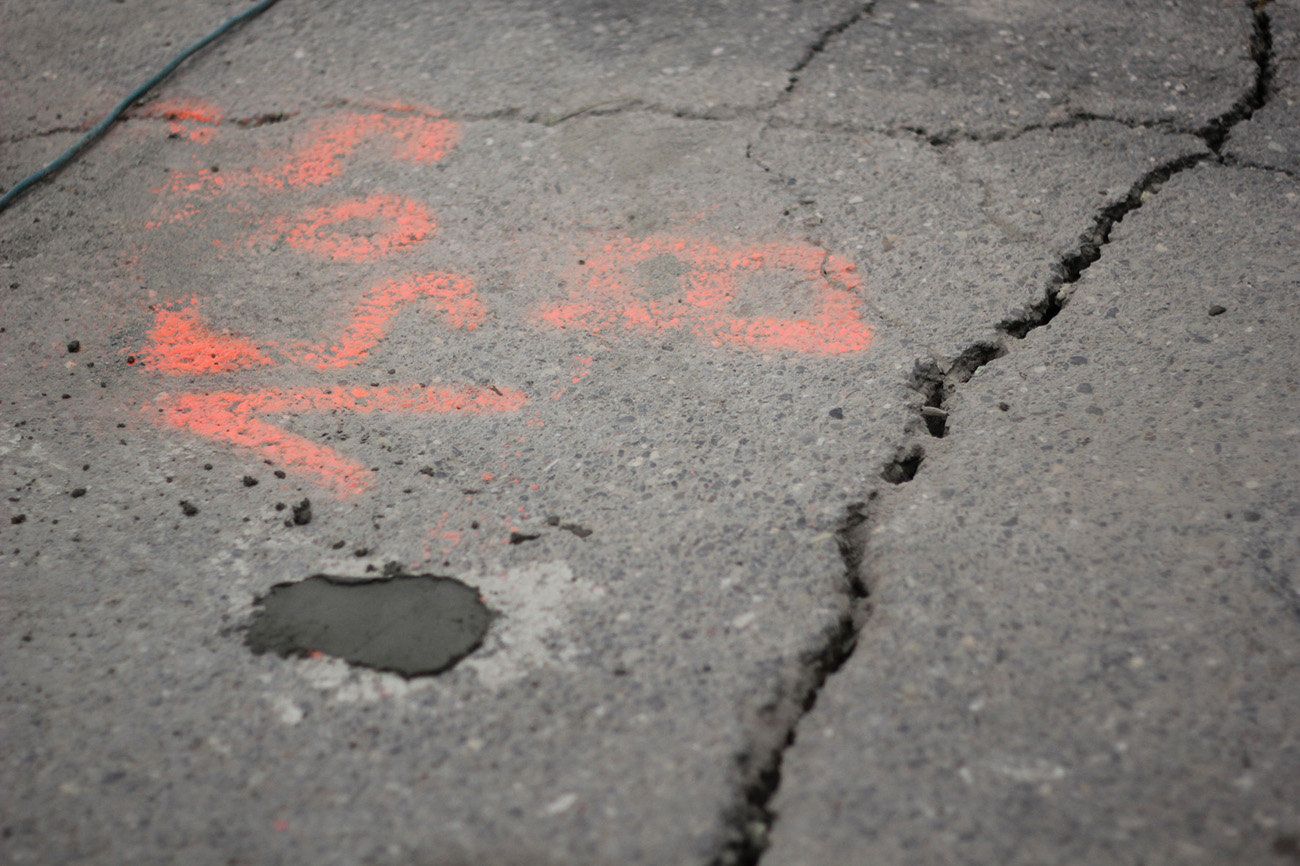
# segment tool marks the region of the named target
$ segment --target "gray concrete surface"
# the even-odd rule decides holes
[[[1235,862],[1295,855],[1296,665],[1294,385],[1296,183],[1284,158],[1293,131],[1295,5],[975,3],[481,4],[283,2],[188,65],[79,162],[0,216],[6,509],[0,635],[5,859],[17,863],[420,863]],[[7,82],[0,182],[13,184],[152,69],[241,5],[9,4],[0,12]],[[483,646],[443,675],[406,680],[329,658],[250,654],[242,637],[269,588],[318,573],[371,578],[388,571],[450,575],[476,587],[495,615]]]
[[[1062,313],[1006,357],[980,369],[950,402],[950,430],[893,509],[871,530],[867,571],[875,608],[850,664],[824,688],[785,759],[770,863],[1268,863],[1294,834],[1300,797],[1300,745],[1294,724],[1300,709],[1296,516],[1300,512],[1295,411],[1300,235],[1293,182],[1277,174],[1204,165],[1171,179],[1159,193],[1159,206],[1142,207],[1118,226],[1103,257],[1082,276]]]
[[[1300,11],[1292,4],[1275,4],[1268,9],[1272,52],[1269,74],[1270,100],[1261,110],[1233,129],[1229,144],[1229,154],[1243,164],[1253,165],[1289,173],[1293,177],[1300,173],[1300,150],[1294,132],[1300,124],[1300,35]]]

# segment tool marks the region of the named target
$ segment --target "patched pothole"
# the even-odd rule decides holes
[[[494,614],[482,601],[477,590],[454,578],[434,575],[406,575],[369,579],[316,575],[299,582],[278,584],[255,603],[259,606],[244,639],[255,654],[274,652],[284,656],[304,656],[319,652],[358,665],[409,677],[433,675],[446,671],[479,646]]]

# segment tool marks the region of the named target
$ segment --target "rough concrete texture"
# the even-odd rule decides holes
[[[1269,89],[1271,96],[1267,105],[1248,120],[1234,128],[1228,146],[1228,153],[1243,163],[1287,172],[1294,176],[1300,175],[1300,145],[1295,134],[1300,125],[1300,9],[1293,0],[1286,2],[1278,0],[1267,5],[1271,54]]]
[[[1300,825],[1300,745],[1294,722],[1300,712],[1300,594],[1292,580],[1300,554],[1295,527],[1300,508],[1300,427],[1297,422],[1300,243],[1295,183],[1274,174],[1204,165],[1170,180],[1154,201],[1122,222],[1101,260],[1085,273],[1060,316],[1028,336],[1011,355],[984,366],[950,399],[950,433],[930,455],[903,499],[870,531],[866,566],[875,608],[851,662],[823,690],[784,763],[772,849],[764,863],[1279,863]]]
[[[1006,322],[1018,319],[1059,279],[1059,262],[1068,250],[1077,250],[1099,209],[1126,198],[1131,187],[1153,170],[1207,153],[1204,142],[1190,136],[1161,134],[1100,122],[1062,130],[1027,133],[1023,139],[936,149],[918,140],[785,129],[768,130],[750,150],[753,157],[793,191],[798,206],[790,216],[816,242],[852,251],[863,260],[870,291],[867,300],[878,319],[921,342],[935,357],[949,361],[974,341],[997,341]],[[1082,174],[1078,167],[1093,162],[1098,168]]]
[[[1176,792],[1156,800],[1147,827],[1180,828],[1202,803],[1219,829],[1184,839],[1210,857],[1287,845],[1300,825],[1281,805],[1300,767],[1280,717],[1300,640],[1285,587],[1294,540],[1286,491],[1218,489],[1203,517],[1187,511],[1182,452],[1168,451],[1181,414],[1143,440],[1167,395],[1154,365],[1217,363],[1286,407],[1281,365],[1296,188],[1283,173],[1236,166],[1222,143],[1253,115],[1265,118],[1281,17],[1221,3],[281,3],[192,62],[55,180],[0,215],[5,521],[0,576],[5,856],[14,863],[755,863],[853,861],[904,853],[921,833],[934,853],[978,863],[1104,852],[1153,778]],[[171,51],[244,6],[172,4],[165,15],[131,4],[8,4],[6,186],[65,144]],[[481,647],[437,677],[378,674],[329,657],[256,656],[243,643],[255,606],[271,587],[315,574],[452,576],[479,590],[495,615]],[[934,686],[975,615],[976,663],[1010,677],[990,634],[1015,619],[1015,684],[986,697],[1005,738],[970,760],[967,800],[956,799],[950,756],[981,745],[959,728],[966,686]],[[1270,460],[1272,430],[1230,444],[1227,417],[1183,431],[1196,453],[1226,449],[1203,477]],[[1076,444],[1055,493],[1023,481],[1043,470],[1053,416],[1074,411],[1097,444]],[[1061,782],[1123,738],[1130,755],[1084,791],[1067,827]],[[1148,483],[1106,493],[1116,464],[1084,461],[1141,443],[1152,467]],[[1224,635],[1215,668],[1176,654],[1188,623]],[[1001,531],[1022,535],[1027,551],[1006,547],[997,603],[978,600]],[[988,419],[979,398],[1021,368],[1034,377]],[[1090,534],[1027,504],[1032,495],[1111,525]],[[1245,722],[1225,714],[1234,704],[1167,683],[1205,683],[1260,709]],[[1041,650],[1057,634],[1084,641],[1062,671]],[[1187,345],[1136,352],[1188,316]],[[1187,400],[1245,398],[1207,375]],[[1153,718],[1205,718],[1162,744]],[[1126,292],[1091,320],[1090,293]],[[1162,829],[1131,850],[1158,861]]]
[[[829,46],[801,76],[798,89],[781,115],[800,122],[828,123],[857,129],[912,130],[937,140],[968,136],[988,138],[1084,118],[1106,118],[1196,132],[1228,112],[1256,78],[1250,47],[1253,19],[1246,4],[1109,2],[1105,0],[1059,4],[1019,0],[926,0],[882,0],[872,4],[869,16]]]

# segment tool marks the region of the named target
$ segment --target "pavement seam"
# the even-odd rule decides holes
[[[1224,157],[1223,162],[1224,166],[1279,174],[1294,180],[1300,180],[1300,172],[1293,171],[1282,167],[1260,163],[1254,161],[1233,156]]]
[[[1159,130],[1172,135],[1193,135],[1204,140],[1216,155],[1222,155],[1222,148],[1232,128],[1242,120],[1247,119],[1267,101],[1273,87],[1274,67],[1271,22],[1264,8],[1269,0],[1247,5],[1252,8],[1252,31],[1248,40],[1248,53],[1258,69],[1252,86],[1237,99],[1229,109],[1198,127],[1186,127],[1169,120],[1154,118],[1130,118],[1075,111],[1063,119],[1048,122],[1034,123],[986,132],[971,132],[958,127],[929,131],[924,126],[904,125],[884,128],[845,122],[809,124],[775,118],[768,121],[770,127],[790,126],[817,131],[864,132],[894,136],[904,133],[923,139],[933,146],[944,147],[963,142],[977,143],[1011,141],[1036,131],[1066,129],[1087,123],[1101,121],[1117,123],[1132,129]],[[838,30],[831,28],[812,53],[791,71],[791,82],[785,90],[789,94],[798,80],[798,74],[825,47],[825,42],[857,21],[853,21]],[[870,5],[858,19],[865,18],[870,11]]]
[[[74,125],[63,125],[5,137],[0,139],[0,143],[11,144],[62,134],[83,134],[92,127],[93,122],[89,121]]]
[[[867,574],[867,539],[882,510],[891,508],[890,498],[872,489],[864,501],[850,505],[835,534],[846,571],[837,626],[827,631],[820,649],[809,654],[792,689],[802,711],[788,715],[783,732],[764,755],[758,742],[740,759],[743,801],[725,817],[732,830],[711,866],[758,866],[768,846],[771,832],[780,816],[770,807],[779,788],[785,752],[795,743],[800,722],[813,708],[827,681],[850,660],[871,612],[871,581]],[[1262,2],[1252,7],[1254,26],[1249,49],[1258,69],[1252,87],[1226,112],[1196,133],[1212,152],[1182,155],[1143,174],[1121,198],[1100,209],[1081,236],[1078,250],[1061,257],[1041,299],[1020,316],[997,323],[996,330],[1017,342],[1052,321],[1067,305],[1074,286],[1110,242],[1112,229],[1132,212],[1144,206],[1169,178],[1209,160],[1227,166],[1222,148],[1233,128],[1266,105],[1272,93],[1273,53],[1269,21]],[[1010,353],[1006,340],[979,339],[969,345],[944,367],[932,360],[918,358],[909,383],[921,398],[917,412],[930,439],[943,439],[947,431],[948,399],[982,367]],[[891,459],[880,468],[880,477],[896,489],[915,479],[925,460],[925,446],[914,437],[906,437]],[[773,722],[780,720],[780,712],[772,711]]]
[[[800,73],[812,63],[827,47],[834,39],[870,15],[875,1],[871,0],[856,9],[852,14],[824,29],[819,36],[806,50],[803,56],[788,72],[788,82],[784,90],[785,95],[791,93],[798,84]]]
[[[1222,149],[1233,127],[1250,117],[1267,103],[1273,91],[1274,68],[1273,45],[1270,17],[1263,10],[1268,0],[1253,5],[1253,27],[1249,42],[1250,56],[1256,65],[1257,71],[1253,86],[1237,100],[1227,112],[1211,120],[1197,133],[1217,156],[1222,156]]]
[[[768,113],[782,103],[796,87],[802,72],[823,52],[834,39],[867,17],[871,13],[875,0],[871,0],[855,8],[848,16],[827,26],[805,50],[802,56],[787,72],[787,84],[775,98],[753,106],[723,106],[703,112],[680,108],[673,108],[631,97],[613,97],[595,104],[571,110],[561,116],[548,118],[539,112],[528,114],[521,108],[516,107],[475,115],[448,113],[447,117],[460,120],[513,120],[550,127],[582,115],[605,116],[633,112],[658,114],[684,120],[727,121],[757,118]]]
[[[865,539],[876,519],[872,506],[879,494],[872,490],[862,501],[848,505],[835,533],[836,545],[845,567],[840,598],[840,608],[834,625],[824,631],[821,645],[801,658],[799,669],[785,679],[776,696],[758,711],[764,723],[764,734],[737,760],[740,773],[747,780],[743,800],[726,815],[726,823],[733,829],[711,866],[756,866],[767,847],[770,830],[777,818],[769,805],[780,785],[783,754],[794,743],[798,722],[813,709],[824,685],[852,656],[858,637],[871,614],[869,581],[864,578]]]

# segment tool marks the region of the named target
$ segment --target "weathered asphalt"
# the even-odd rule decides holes
[[[1300,861],[1300,532],[1297,326],[1300,322],[1300,10],[1295,3],[935,2],[689,4],[283,2],[192,60],[74,165],[0,215],[5,508],[0,607],[3,860],[16,863],[1283,863]],[[0,10],[4,82],[0,181],[6,188],[53,156],[179,49],[245,5],[11,3]],[[330,658],[252,654],[243,639],[270,588],[320,574],[370,579],[395,572],[458,577],[495,612],[482,645],[444,674],[407,679]]]

